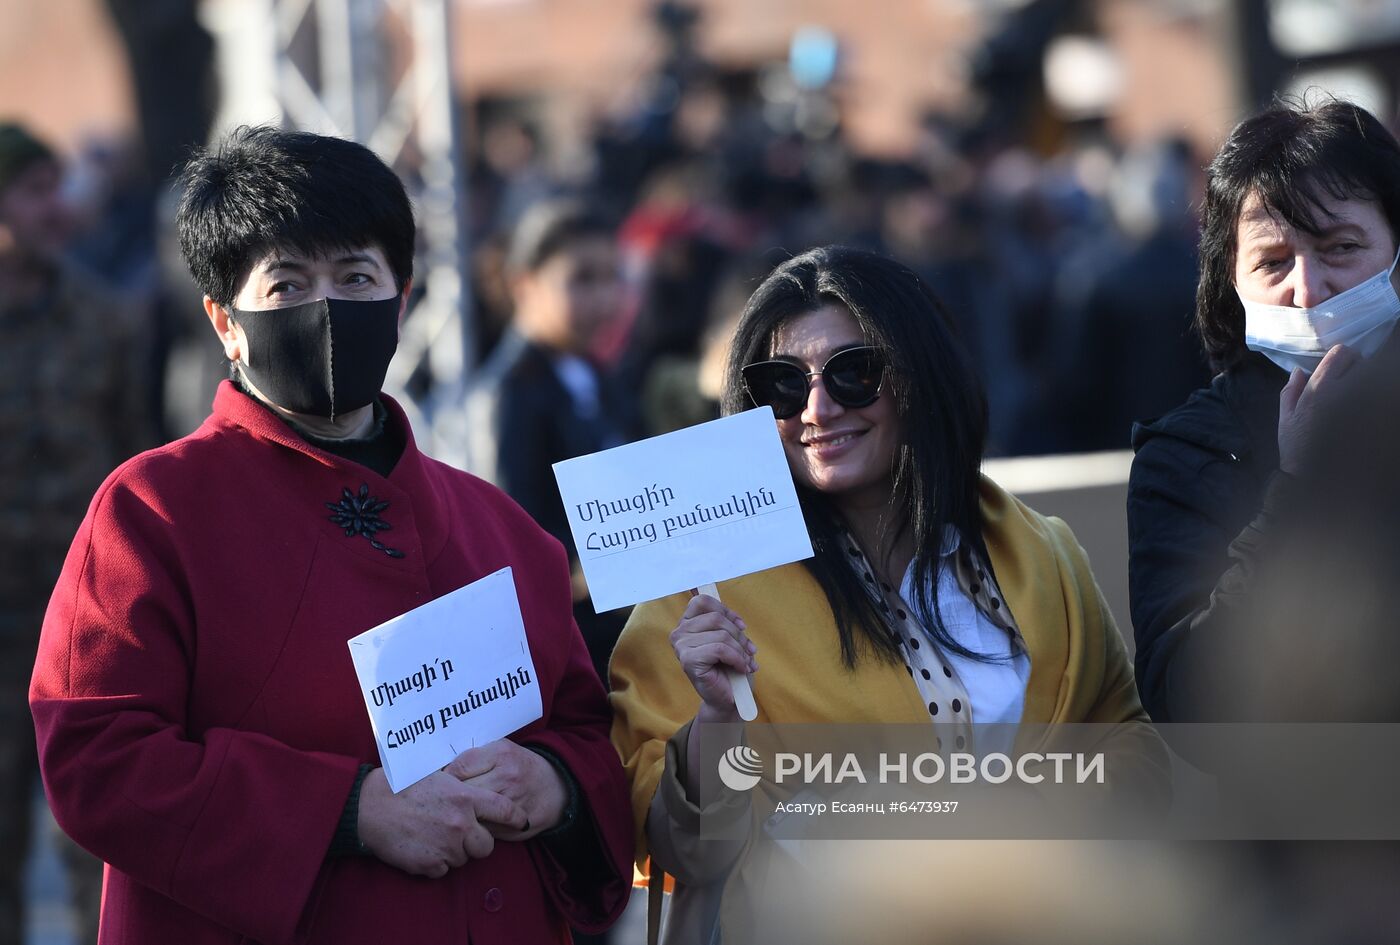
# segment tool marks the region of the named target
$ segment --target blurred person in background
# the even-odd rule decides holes
[[[729,257],[726,248],[703,234],[682,232],[669,236],[662,241],[649,261],[640,294],[640,307],[628,333],[627,346],[617,367],[620,380],[632,387],[644,387],[658,359],[696,357],[711,309],[711,301]]]
[[[1135,420],[1161,416],[1209,379],[1189,322],[1195,297],[1197,264],[1191,190],[1190,149],[1184,141],[1168,141],[1128,152],[1117,163],[1107,195],[1114,222],[1085,254],[1084,266],[1061,268],[1047,347],[1047,386],[1031,416],[1034,431],[1025,440],[1043,449],[1083,451],[1125,449]]]
[[[729,849],[717,825],[745,817],[752,794],[706,794],[699,758],[703,726],[740,721],[726,669],[752,674],[758,723],[899,723],[928,726],[935,749],[976,751],[977,725],[1097,722],[1114,726],[1133,762],[1114,769],[1116,786],[1136,782],[1152,791],[1166,780],[1166,755],[1139,702],[1126,649],[1081,549],[1063,522],[1037,514],[979,474],[986,432],[986,399],[943,304],[912,270],[865,250],[831,247],[809,251],[777,267],[754,292],[741,317],[727,360],[724,407],[728,415],[755,406],[772,408],[815,551],[808,560],[721,583],[722,597],[679,594],[637,606],[612,658],[614,741],[631,778],[639,862],[650,856],[653,879],[664,869],[677,878],[668,942],[710,941],[708,930],[745,942],[764,904],[744,893],[764,881],[766,864],[745,836]]]
[[[1130,598],[1137,645],[1136,663],[1143,702],[1158,722],[1214,721],[1225,694],[1211,689],[1218,682],[1208,670],[1229,642],[1232,614],[1247,597],[1256,563],[1289,496],[1306,442],[1316,428],[1316,414],[1358,363],[1385,345],[1400,314],[1395,272],[1400,226],[1400,145],[1372,114],[1348,102],[1330,101],[1309,106],[1280,104],[1236,126],[1208,168],[1195,322],[1216,375],[1211,385],[1159,420],[1136,426],[1128,500]]]
[[[979,171],[974,200],[985,256],[991,261],[984,309],[974,314],[981,363],[987,376],[990,414],[989,449],[995,455],[1054,451],[1041,442],[1027,442],[1025,418],[1037,402],[1036,380],[1044,375],[1054,282],[1062,255],[1072,243],[1064,238],[1068,228],[1061,214],[1065,206],[1050,199],[1046,169],[1036,157],[1020,148],[1009,148],[990,158]]]
[[[732,251],[712,233],[701,213],[688,220],[677,220],[675,229],[661,236],[642,267],[637,316],[628,329],[625,349],[615,369],[620,384],[638,392],[646,433],[655,434],[689,425],[682,416],[687,413],[685,399],[703,412],[705,407],[694,403],[698,395],[694,376],[685,377],[687,367],[692,367],[701,355],[726,270],[731,265]],[[668,400],[670,406],[658,409],[657,398]],[[742,301],[727,311],[732,317],[742,306]],[[681,409],[679,415],[664,416],[673,407]],[[701,419],[714,419],[715,413],[706,413]]]
[[[906,263],[932,286],[939,286],[940,295],[948,298],[947,306],[964,333],[968,330],[965,321],[977,310],[974,301],[976,276],[959,265],[959,255],[969,250],[969,233],[960,224],[954,199],[940,188],[926,171],[910,163],[898,163],[888,168],[884,194],[878,203],[879,219],[878,247],[886,253]]]
[[[140,311],[112,288],[65,258],[74,222],[60,194],[64,168],[53,150],[20,125],[0,122],[0,339],[0,504],[0,540],[7,549],[0,603],[0,840],[0,945],[16,945],[23,940],[22,874],[29,845],[37,763],[26,695],[47,599],[94,490],[119,463],[148,445]],[[95,941],[102,864],[72,844],[62,843],[82,941]]]
[[[1002,393],[1008,376],[1015,375],[1012,346],[1007,342],[1015,327],[1010,323],[1008,298],[996,279],[998,262],[986,256],[980,218],[969,208],[966,195],[953,188],[947,174],[937,178],[914,164],[897,164],[890,168],[886,194],[880,202],[879,247],[912,268],[939,294],[966,343],[988,390],[989,402],[1004,403],[1010,398]]]
[[[723,162],[712,157],[670,161],[659,166],[642,185],[635,203],[617,231],[624,275],[629,284],[641,287],[633,304],[601,334],[594,348],[606,363],[616,364],[622,384],[644,384],[657,358],[693,355],[720,269],[749,236],[722,196]]]
[[[555,184],[544,165],[539,132],[534,126],[517,116],[505,115],[488,121],[482,131],[481,154],[486,167],[497,182],[497,198],[491,206],[494,213],[490,229],[496,232],[509,232],[517,226],[530,207],[547,198],[555,190]]]
[[[77,155],[64,187],[66,197],[79,208],[79,231],[69,251],[73,259],[131,298],[147,314],[141,335],[143,361],[146,365],[145,409],[157,442],[171,439],[164,415],[166,370],[180,316],[173,310],[158,250],[160,227],[156,211],[159,197],[144,173],[143,155],[139,142],[128,136],[95,136],[86,141]],[[208,352],[207,330],[199,332]],[[211,396],[216,380],[205,389],[205,396]]]
[[[773,253],[746,257],[732,264],[713,289],[704,328],[700,335],[697,354],[675,354],[658,358],[647,373],[642,395],[646,425],[649,433],[661,434],[721,417],[720,403],[723,394],[724,374],[730,342],[745,304],[753,289],[774,267]]]
[[[471,253],[471,298],[472,327],[474,334],[474,352],[479,364],[487,360],[509,328],[512,308],[507,267],[508,241],[504,235],[497,233],[481,239],[473,245]]]
[[[600,332],[619,316],[625,296],[614,227],[598,211],[579,201],[561,198],[536,204],[528,210],[514,234],[507,265],[514,308],[510,329],[477,375],[467,398],[468,468],[502,488],[568,550],[575,581],[575,614],[599,673],[604,679],[607,658],[626,615],[618,612],[595,614],[591,605],[552,468],[557,462],[624,444],[636,436],[637,396],[618,390],[612,378],[592,360],[593,345]]]
[[[568,566],[561,548],[498,489],[421,454],[402,408],[380,392],[412,286],[415,227],[408,197],[393,171],[361,144],[263,126],[239,129],[189,162],[182,176],[178,228],[183,255],[203,293],[203,309],[231,365],[205,424],[196,433],[125,463],[102,484],[73,543],[47,612],[29,694],[45,784],[57,822],[105,861],[101,945],[377,942],[431,945],[569,941],[569,923],[596,931],[614,922],[629,896],[629,825],[623,775],[607,739],[608,707],[571,616]],[[508,737],[476,747],[396,795],[389,787],[345,642],[363,631],[508,566],[513,568],[541,697],[542,716]]]
[[[154,295],[158,277],[155,242],[154,192],[141,175],[141,156],[138,144],[126,136],[94,136],[85,142],[75,159],[64,186],[67,198],[79,213],[79,231],[70,250],[72,257],[113,285],[149,297]]]

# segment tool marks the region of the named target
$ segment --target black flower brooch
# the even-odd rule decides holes
[[[347,537],[360,535],[366,538],[372,546],[393,558],[404,558],[404,552],[386,546],[375,538],[377,532],[391,530],[391,526],[380,518],[379,514],[390,506],[388,501],[378,499],[370,495],[367,484],[362,484],[357,495],[347,488],[343,488],[341,500],[337,503],[324,503],[331,510],[330,521],[343,529]]]

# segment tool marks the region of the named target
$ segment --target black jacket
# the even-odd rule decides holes
[[[1134,425],[1132,441],[1135,452],[1128,493],[1130,607],[1136,642],[1135,670],[1142,703],[1157,722],[1220,721],[1211,711],[1212,693],[1203,690],[1201,670],[1226,639],[1228,618],[1240,604],[1263,538],[1276,514],[1287,479],[1276,474],[1279,461],[1277,441],[1278,399],[1288,375],[1261,355],[1252,352],[1174,410],[1155,421]]]
[[[605,375],[598,377],[600,410],[591,416],[581,408],[559,377],[549,352],[514,333],[507,334],[482,368],[467,398],[469,470],[501,487],[547,531],[563,543],[573,560],[577,557],[552,467],[554,463],[622,444],[631,439],[635,424],[628,422],[626,402],[617,397]]]

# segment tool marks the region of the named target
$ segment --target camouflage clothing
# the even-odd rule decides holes
[[[67,267],[56,274],[51,289],[35,304],[16,308],[0,298],[0,542],[5,549],[5,567],[0,568],[0,638],[37,641],[42,616],[68,548],[95,491],[110,471],[150,443],[143,438],[141,359],[135,347],[136,318],[91,278]]]
[[[22,870],[29,841],[37,762],[27,694],[42,618],[68,548],[98,486],[115,466],[146,446],[141,401],[143,389],[134,315],[92,278],[68,268],[56,272],[50,288],[36,303],[17,307],[0,297],[0,541],[4,547],[4,566],[0,568],[0,848],[9,852],[0,859],[0,945],[19,945],[23,940]],[[80,941],[95,941],[102,864],[64,838],[58,848],[67,870]]]

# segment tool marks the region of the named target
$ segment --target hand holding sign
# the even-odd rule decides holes
[[[525,812],[516,802],[485,787],[467,784],[444,772],[434,772],[397,794],[392,792],[383,767],[368,774],[361,789],[357,829],[361,842],[380,860],[413,875],[439,878],[469,860],[486,858],[493,850],[496,837],[502,830],[523,830],[529,821]]]
[[[525,814],[523,825],[509,820],[484,824],[496,839],[523,841],[558,825],[568,802],[568,789],[554,765],[541,754],[507,740],[501,740],[464,752],[445,767],[444,772],[457,778],[469,786],[494,792],[516,805]]]
[[[769,408],[762,408],[554,465],[554,470],[595,607],[600,612],[694,588],[720,606],[714,583],[811,557],[812,549],[789,469]],[[689,653],[698,689],[721,677],[708,675],[721,665],[733,671],[732,690],[740,717],[752,721],[757,712],[746,676],[747,654],[736,648],[731,661],[713,650]],[[719,625],[696,627],[701,632],[724,631]],[[718,636],[708,643],[724,645]]]
[[[757,671],[756,646],[745,634],[746,625],[739,615],[721,604],[715,585],[707,585],[691,599],[670,639],[682,668],[711,714],[710,721],[733,721],[733,714],[745,720],[756,718],[756,708],[747,674]]]

